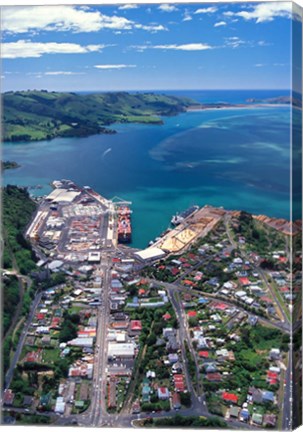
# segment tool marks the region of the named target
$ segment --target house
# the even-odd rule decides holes
[[[205,367],[205,372],[208,373],[213,373],[217,371],[217,368],[216,363],[207,363],[203,366]]]
[[[177,392],[173,393],[172,398],[172,405],[173,409],[177,410],[181,408],[181,399],[179,393],[175,393]]]
[[[248,317],[248,322],[251,326],[255,326],[256,325],[258,321],[258,317],[256,316],[252,316],[252,315]]]
[[[5,389],[3,395],[3,405],[7,405],[8,406],[12,405],[14,400],[15,395],[12,391],[11,389]]]
[[[239,281],[242,286],[247,286],[251,284],[251,283],[247,277],[241,277],[240,276]]]
[[[197,312],[195,311],[189,311],[188,314],[188,318],[195,318],[197,316]]]
[[[218,382],[222,381],[222,377],[221,374],[216,372],[217,373],[207,373],[206,375],[206,379],[209,381],[214,382]]]
[[[275,427],[276,425],[277,420],[277,416],[273,414],[265,414],[263,418],[263,424],[266,428],[266,426]]]
[[[247,398],[248,402],[253,403],[257,403],[259,404],[263,402],[263,395],[261,390],[254,387],[250,387],[248,391],[249,394],[248,394]]]
[[[276,348],[272,348],[269,354],[270,361],[271,360],[280,360],[281,352],[280,354],[280,349]]]
[[[172,372],[173,374],[178,373],[182,373],[182,366],[180,362],[179,361],[175,363],[172,366]]]
[[[50,403],[52,394],[51,393],[50,391],[48,394],[42,394],[40,398],[40,405],[43,407],[45,407]]]
[[[23,399],[23,406],[31,406],[33,402],[34,398],[32,396],[26,395],[25,395]]]
[[[269,370],[267,373],[267,376],[266,381],[269,382],[270,385],[274,385],[277,384],[277,383],[279,379],[278,373],[274,372],[273,372]]]
[[[140,402],[138,400],[136,401],[132,404],[132,413],[135,414],[139,414],[141,410],[140,406]]]
[[[154,379],[156,377],[156,373],[154,371],[150,371],[150,369],[146,374],[146,378]]]
[[[250,414],[248,410],[249,409],[243,409],[240,411],[240,415],[239,417],[240,421],[244,422],[248,422],[250,418]]]
[[[65,410],[65,405],[64,398],[62,397],[57,397],[55,406],[54,411],[59,414],[63,414]]]
[[[231,406],[229,414],[231,416],[229,417],[238,418],[240,410],[240,407],[232,406]]]
[[[133,332],[141,332],[142,330],[142,324],[140,320],[131,320],[130,323],[130,330]]]
[[[208,348],[208,343],[205,337],[201,336],[196,339],[197,343],[197,348],[199,349],[203,349]]]
[[[166,338],[170,337],[168,336],[173,336],[175,333],[174,329],[170,327],[168,328],[164,328],[162,334],[163,332],[163,337]]]
[[[223,400],[227,402],[232,402],[236,404],[238,403],[238,396],[233,393],[223,392],[222,397]]]
[[[172,318],[170,314],[169,313],[165,313],[162,317],[165,321],[167,321],[171,319]]]
[[[158,390],[158,398],[161,400],[165,400],[169,399],[170,395],[170,393],[167,387],[159,387]]]
[[[201,304],[205,304],[209,301],[208,300],[202,297],[201,296],[198,300],[198,303]]]
[[[253,413],[252,418],[252,423],[256,425],[262,425],[263,419],[263,415],[258,413]]]
[[[263,391],[262,394],[262,402],[270,402],[274,403],[275,399],[274,393],[271,391]]]
[[[169,355],[168,353],[168,359],[170,364],[172,364],[178,362],[179,359],[178,354],[174,353],[170,353]]]
[[[174,384],[175,390],[175,391],[180,392],[184,392],[185,390],[184,376],[181,374],[175,374],[173,377]]]
[[[199,351],[198,354],[199,357],[202,358],[208,358],[209,356],[209,352],[207,351]]]
[[[175,336],[170,336],[166,345],[166,348],[169,353],[174,353],[178,351],[179,349],[179,344]]]
[[[171,269],[171,272],[173,276],[175,276],[179,274],[180,272],[181,271],[177,268],[175,267]]]

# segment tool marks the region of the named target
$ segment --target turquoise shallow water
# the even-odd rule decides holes
[[[164,118],[165,124],[161,126],[151,126],[135,124],[116,126],[118,133],[114,135],[101,135],[84,138],[57,139],[33,143],[4,143],[3,148],[3,159],[17,161],[22,168],[5,172],[5,183],[17,184],[27,186],[40,184],[44,189],[32,191],[38,195],[51,191],[49,184],[53,179],[69,178],[81,185],[89,185],[101,194],[110,198],[116,195],[133,202],[133,247],[144,247],[168,226],[172,214],[194,204],[210,204],[231,209],[244,209],[254,213],[289,218],[289,166],[290,162],[289,145],[290,115],[288,106],[264,108],[192,112],[169,118]]]

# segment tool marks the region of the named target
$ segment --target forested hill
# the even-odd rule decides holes
[[[117,122],[135,122],[161,124],[163,120],[158,116],[165,116],[176,115],[195,103],[192,99],[149,93],[142,93],[130,94],[126,92],[104,93],[89,94],[83,95],[72,93],[49,92],[42,90],[40,91],[25,91],[7,92],[3,94],[3,141],[29,141],[51,139],[55,137],[86,136],[99,133],[114,133],[114,131],[105,127]]]
[[[29,196],[28,192],[24,189],[16,186],[9,185],[2,189],[2,232],[4,241],[3,260],[2,264],[5,269],[13,269],[23,274],[27,274],[35,267],[33,259],[33,256],[30,245],[24,237],[23,232],[28,223],[29,223],[36,208],[36,204]]]

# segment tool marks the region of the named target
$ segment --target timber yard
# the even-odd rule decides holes
[[[53,181],[53,192],[39,200],[37,209],[25,233],[37,258],[37,269],[30,277],[43,287],[37,290],[12,360],[5,377],[3,400],[4,419],[8,424],[16,412],[20,416],[39,415],[55,426],[71,425],[103,427],[161,426],[161,420],[175,417],[176,413],[183,417],[204,419],[206,425],[244,429],[256,429],[264,427],[291,429],[293,391],[290,378],[294,367],[290,353],[290,314],[299,295],[301,272],[291,276],[289,270],[289,239],[299,233],[285,221],[207,206],[195,206],[171,219],[174,225],[143,250],[131,249],[132,229],[132,203],[116,197],[110,200],[101,196],[88,186],[80,187],[69,180]],[[16,382],[21,376],[24,383],[35,387],[29,395],[25,387],[18,391]],[[251,235],[252,225],[262,239],[262,252]],[[54,275],[58,283],[48,283]],[[294,259],[301,260],[299,251]]]

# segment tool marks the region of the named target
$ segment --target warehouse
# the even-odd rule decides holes
[[[134,358],[135,354],[135,345],[132,343],[113,343],[109,342],[108,347],[108,357],[110,358],[114,358],[118,357],[123,358]]]
[[[153,247],[152,247],[135,253],[134,255],[144,262],[148,262],[156,260],[164,257],[165,256],[165,252],[159,248]]]

